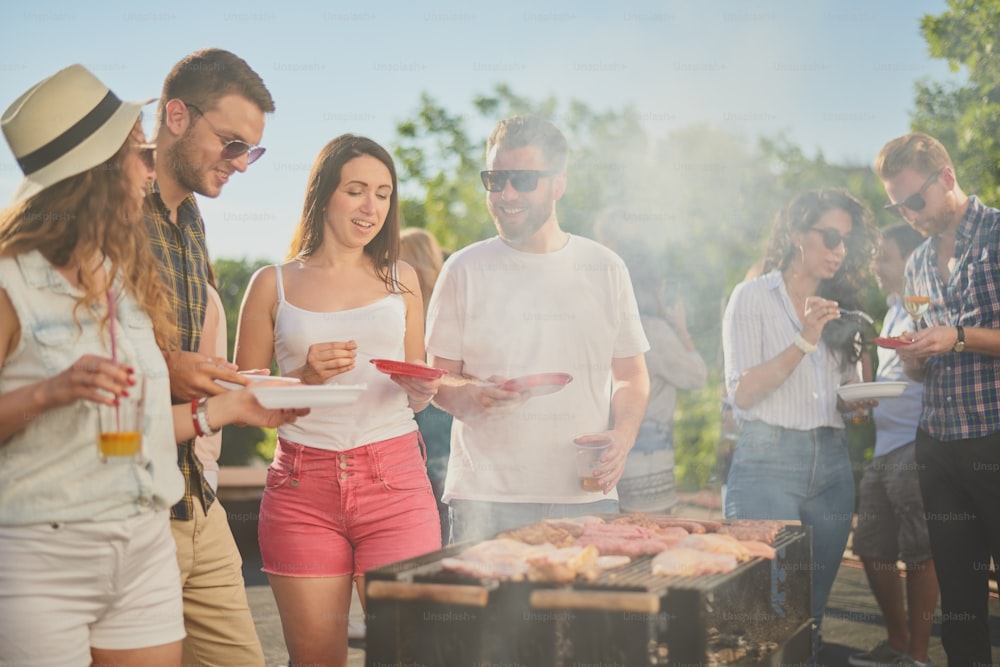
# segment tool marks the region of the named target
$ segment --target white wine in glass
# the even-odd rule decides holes
[[[914,320],[916,325],[919,326],[923,316],[929,308],[930,298],[926,296],[905,296],[903,299],[903,307]]]

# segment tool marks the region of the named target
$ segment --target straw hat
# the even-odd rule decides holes
[[[155,100],[127,102],[121,100],[84,66],[75,63],[35,85],[9,106],[0,119],[3,133],[25,176],[12,197],[11,205],[16,204],[67,178],[81,173],[104,162],[115,154],[128,138],[143,106]]]

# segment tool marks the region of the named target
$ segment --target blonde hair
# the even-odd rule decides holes
[[[166,288],[157,269],[158,264],[152,254],[147,228],[143,222],[141,203],[136,199],[132,185],[124,173],[124,163],[133,142],[131,136],[114,155],[102,164],[52,185],[27,200],[0,212],[0,256],[9,257],[37,250],[54,266],[65,267],[75,260],[81,266],[86,266],[90,258],[103,256],[108,267],[107,284],[112,284],[120,275],[126,289],[153,322],[156,340],[162,350],[177,349],[177,323],[165,313],[172,313]],[[81,269],[78,274],[83,294],[78,299],[72,316],[79,327],[81,309],[96,319],[101,312],[105,313],[100,322],[103,328],[107,326],[106,286],[97,284],[94,274]]]
[[[945,167],[953,167],[950,156],[944,146],[935,138],[923,133],[911,133],[892,140],[885,144],[876,158],[874,168],[879,179],[883,181],[893,178],[905,169],[909,168],[926,177]]]
[[[439,244],[434,235],[422,228],[404,228],[400,234],[400,259],[410,264],[416,271],[424,304],[424,310],[426,315],[433,288],[443,265],[443,254]]]

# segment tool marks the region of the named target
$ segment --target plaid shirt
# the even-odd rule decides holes
[[[930,296],[930,306],[924,318],[930,326],[957,326],[995,329],[1000,327],[1000,210],[984,206],[975,196],[971,196],[968,209],[957,230],[954,264],[946,284],[937,270],[937,239],[932,237],[914,251],[906,267],[906,293]],[[1000,358],[968,351],[960,353],[949,352],[927,360],[920,427],[938,440],[957,440],[983,437],[1000,431]]]
[[[206,308],[209,263],[206,245],[203,221],[193,194],[188,195],[177,209],[177,225],[170,222],[169,211],[160,196],[158,186],[154,181],[149,188],[144,211],[144,219],[149,232],[153,252],[160,264],[161,275],[171,292],[172,306],[177,318],[181,349],[185,351],[198,351]],[[202,465],[195,453],[193,439],[178,444],[178,465],[185,479],[185,496],[171,510],[171,518],[191,521],[194,512],[193,497],[198,494],[206,512],[215,499],[215,494],[204,477]]]

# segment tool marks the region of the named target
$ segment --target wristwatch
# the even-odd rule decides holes
[[[964,331],[964,327],[961,325],[956,326],[957,334],[957,339],[952,349],[955,352],[962,352],[965,348],[966,345]]]

